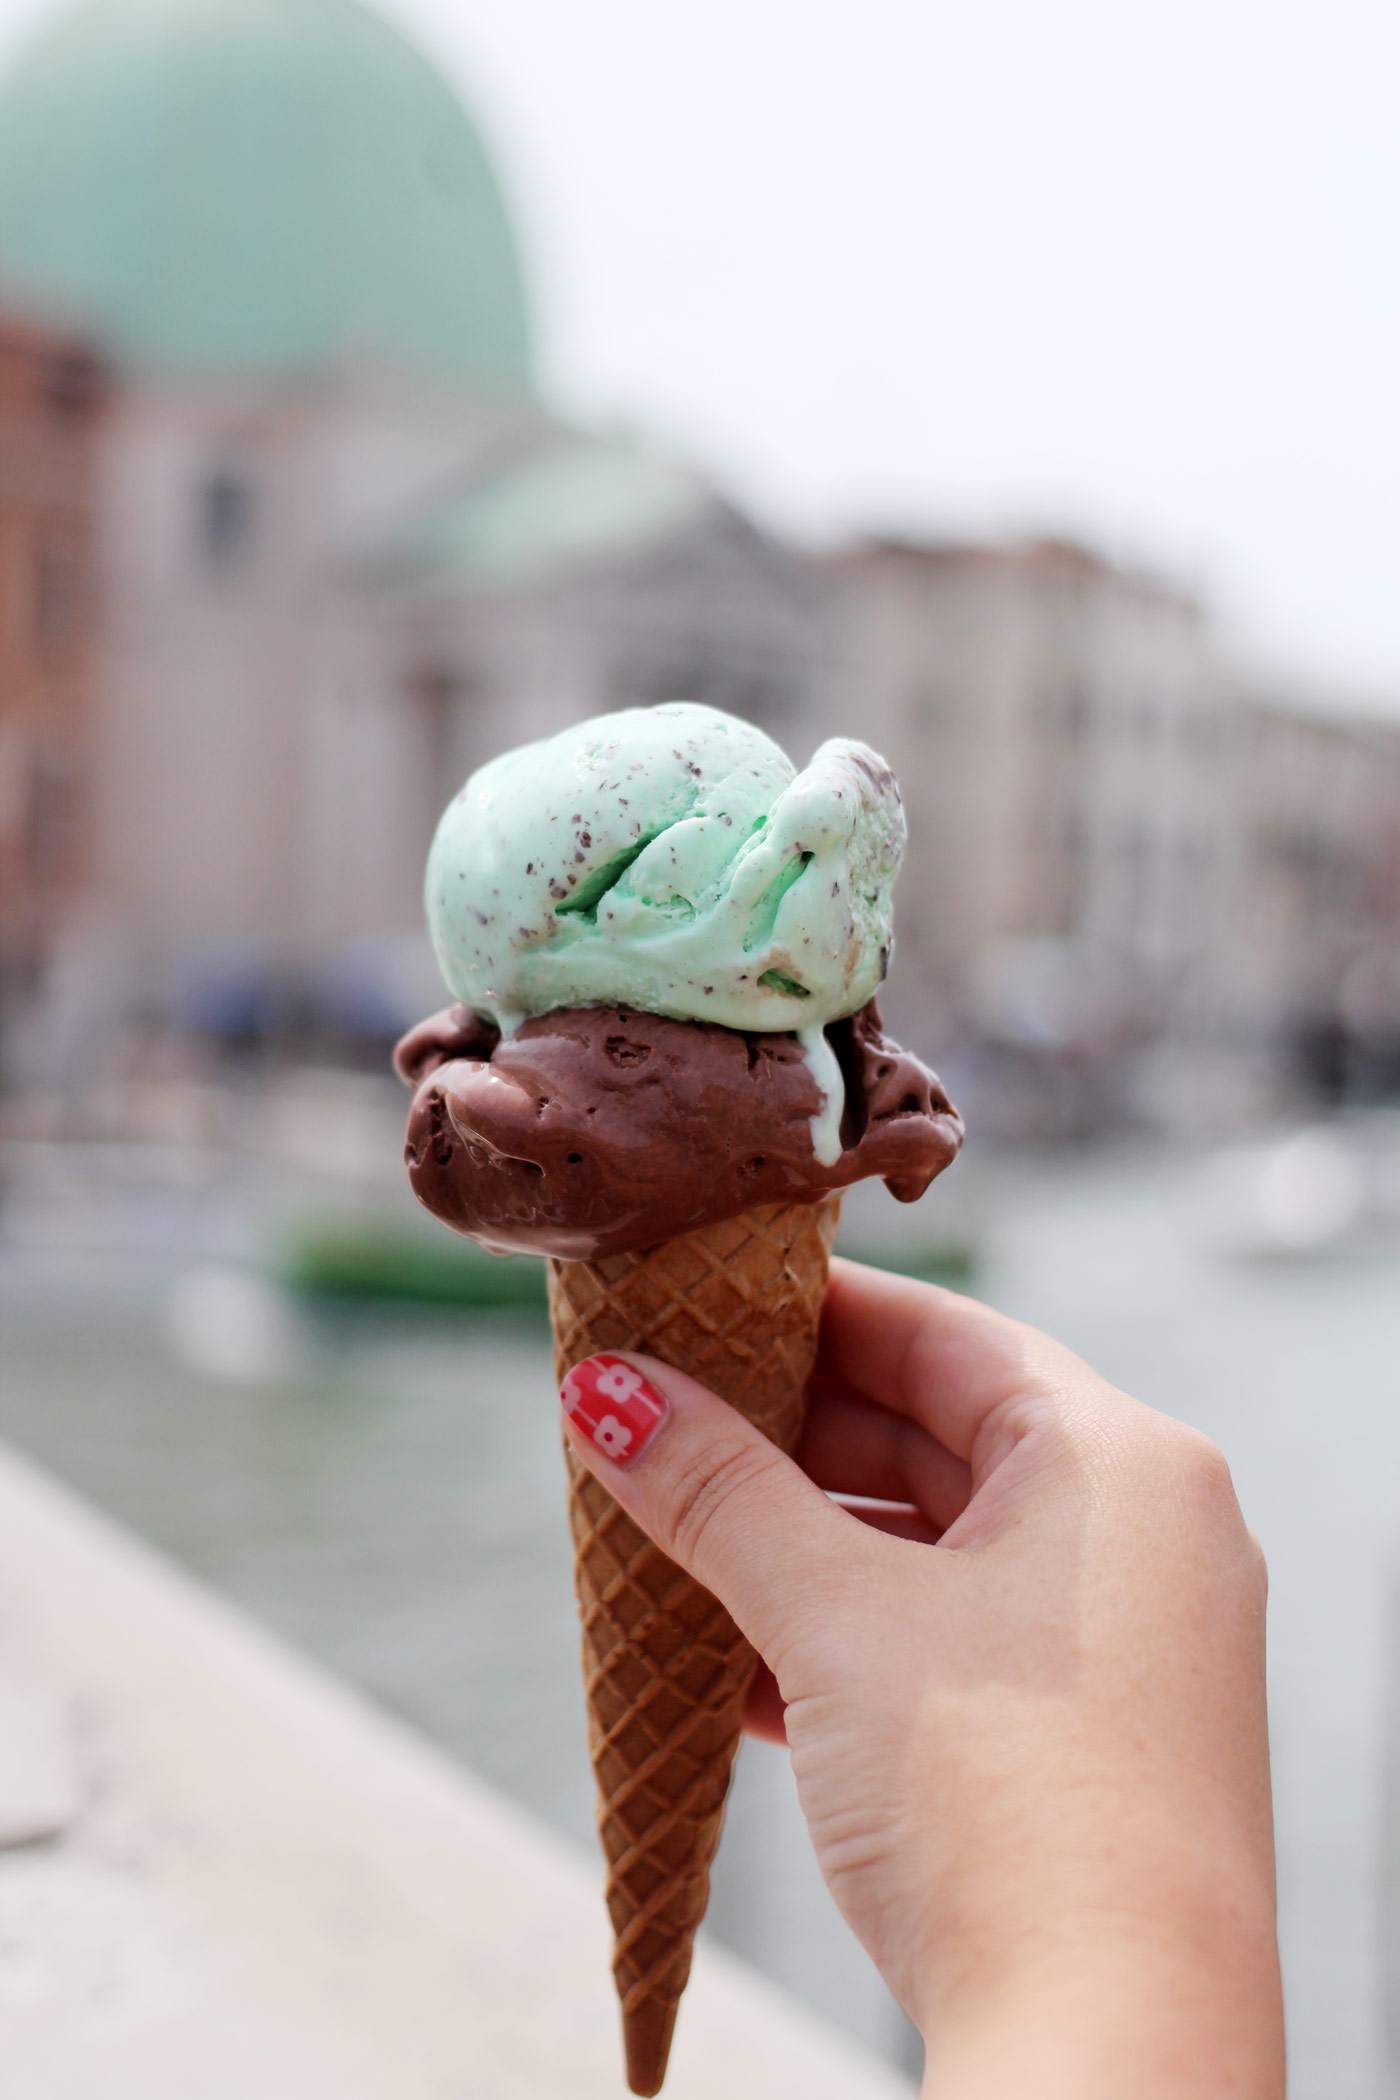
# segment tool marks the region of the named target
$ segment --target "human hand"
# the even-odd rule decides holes
[[[630,1356],[667,1404],[659,1426],[624,1468],[569,1426],[576,1451],[653,1540],[721,1599],[764,1660],[750,1706],[755,1731],[786,1737],[818,1861],[844,1916],[926,2038],[929,2100],[1010,2094],[1269,2099],[1283,2091],[1264,1672],[1265,1575],[1219,1451],[1198,1433],[1125,1397],[1058,1343],[958,1295],[842,1262],[834,1264],[807,1427],[795,1464],[704,1388],[651,1358]],[[875,1499],[853,1513],[830,1495]]]

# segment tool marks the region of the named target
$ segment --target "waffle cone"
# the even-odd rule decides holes
[[[566,1446],[588,1722],[629,2085],[637,2095],[657,2094],[664,2077],[677,2008],[687,1980],[756,1656],[718,1600],[659,1552]],[[784,1450],[792,1451],[800,1433],[839,1201],[767,1206],[639,1252],[588,1262],[550,1261],[549,1288],[558,1375],[600,1350],[633,1349],[655,1354],[719,1393]]]

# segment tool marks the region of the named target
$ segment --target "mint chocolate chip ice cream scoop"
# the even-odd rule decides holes
[[[429,854],[424,898],[435,954],[459,1008],[414,1030],[399,1048],[400,1073],[417,1085],[407,1148],[414,1187],[434,1213],[489,1244],[577,1256],[638,1246],[763,1202],[811,1199],[874,1173],[904,1199],[919,1193],[956,1152],[962,1127],[933,1076],[884,1038],[871,1004],[893,952],[892,892],[907,837],[899,791],[887,764],[862,742],[830,739],[801,771],[757,728],[710,707],[677,703],[599,716],[496,758],[471,776],[444,812]],[[609,1065],[607,1044],[619,1035],[638,1052],[636,1065]]]
[[[527,1017],[562,1008],[619,1001],[670,1018],[707,1021],[742,1030],[798,1032],[824,1095],[834,1096],[836,1073],[821,1039],[824,1025],[865,1005],[883,980],[891,946],[891,892],[905,846],[905,821],[894,776],[868,746],[840,739],[824,744],[801,774],[773,741],[752,726],[710,707],[677,703],[598,717],[499,757],[473,774],[445,812],[429,853],[425,898],[430,931],[444,978],[461,1003],[492,1016],[508,1037]],[[816,1140],[834,1155],[834,1114]]]

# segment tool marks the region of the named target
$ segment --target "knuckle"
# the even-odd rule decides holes
[[[1228,1461],[1219,1446],[1203,1432],[1186,1426],[1178,1426],[1175,1438],[1177,1464],[1187,1488],[1200,1497],[1234,1497],[1234,1484]]]
[[[1173,1456],[1181,1502],[1189,1511],[1202,1539],[1212,1542],[1234,1571],[1241,1593],[1263,1605],[1268,1599],[1268,1569],[1263,1547],[1244,1519],[1228,1460],[1216,1442],[1196,1429],[1179,1428],[1174,1438]]]
[[[706,1550],[717,1518],[726,1507],[756,1485],[769,1472],[773,1459],[766,1446],[755,1447],[747,1441],[735,1440],[707,1448],[686,1462],[674,1484],[670,1498],[668,1551],[683,1564],[693,1563]]]

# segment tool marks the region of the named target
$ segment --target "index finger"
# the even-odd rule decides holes
[[[961,1459],[970,1459],[979,1429],[995,1408],[1010,1400],[1053,1392],[1077,1360],[1048,1337],[972,1299],[932,1284],[837,1258],[833,1263],[823,1313],[817,1369],[847,1390],[914,1419]]]

